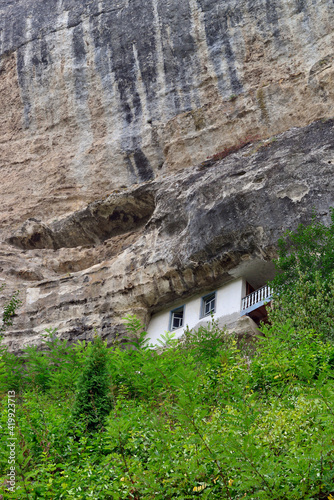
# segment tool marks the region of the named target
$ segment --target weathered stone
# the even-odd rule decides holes
[[[240,317],[233,327],[228,328],[228,332],[235,335],[239,344],[249,344],[255,341],[257,337],[261,335],[261,332],[254,320],[253,319],[245,315]]]
[[[74,213],[60,221],[53,222],[49,226],[35,219],[28,219],[14,236],[9,237],[7,242],[23,249],[46,248],[58,249],[63,248],[72,248],[80,246],[93,246],[118,235],[125,234],[134,229],[138,230],[149,220],[154,211],[155,206],[154,195],[154,189],[148,190],[146,185],[138,188],[132,193],[116,194],[110,195],[107,199],[89,204],[85,209]]]
[[[1,187],[0,225],[8,237],[29,218],[41,219],[46,226],[107,196],[112,190],[161,177],[188,167],[219,151],[244,141],[247,136],[269,137],[295,126],[305,126],[317,119],[334,115],[333,55],[334,37],[334,3],[330,0],[182,0],[120,0],[116,3],[104,0],[1,0],[0,5],[0,122],[1,140],[0,149]]]
[[[314,206],[324,221],[330,220],[329,206],[334,206],[334,121],[318,121],[305,128],[295,128],[269,141],[249,145],[208,167],[198,166],[124,190],[63,218],[61,223],[49,224],[43,247],[31,228],[29,235],[30,249],[35,240],[36,249],[24,250],[27,237],[24,229],[17,230],[11,244],[2,244],[1,263],[3,277],[12,288],[20,288],[24,303],[12,329],[6,336],[5,341],[12,349],[19,350],[24,344],[37,342],[45,327],[58,327],[60,335],[71,340],[92,337],[95,326],[109,342],[116,334],[124,332],[121,319],[126,313],[136,314],[146,323],[150,314],[165,308],[176,301],[227,282],[254,259],[270,260],[275,254],[275,245],[284,230],[296,228],[299,223],[309,221]],[[70,236],[74,220],[84,234],[90,234],[92,222],[86,213],[93,214],[95,209],[108,217],[116,205],[129,208],[131,215],[138,206],[138,225],[125,234],[109,234],[110,238],[105,240],[106,233],[97,231],[85,247],[58,248],[58,243]],[[43,275],[43,280],[36,282],[9,271],[9,264],[16,269],[23,268]],[[37,222],[31,226],[40,234],[44,222]],[[143,224],[143,220],[153,210],[148,221]],[[154,205],[146,200],[154,200]]]

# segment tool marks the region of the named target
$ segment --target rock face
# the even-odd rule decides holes
[[[178,298],[228,279],[240,263],[255,257],[271,259],[281,228],[294,227],[298,221],[308,220],[313,205],[327,218],[332,199],[333,132],[331,119],[334,115],[334,3],[329,0],[123,0],[116,2],[104,0],[0,0],[0,112],[1,226],[0,269],[10,289],[20,288],[24,303],[14,328],[5,339],[13,349],[36,340],[45,327],[57,326],[62,335],[72,339],[91,335],[95,325],[110,339],[119,328],[120,318],[127,312],[135,312],[147,322],[149,314]],[[203,160],[222,150],[235,152],[219,162]]]
[[[135,313],[146,323],[151,314],[167,307],[174,302],[233,279],[237,272],[255,259],[270,260],[275,254],[275,243],[284,230],[309,220],[314,206],[324,221],[329,220],[329,207],[334,205],[334,121],[315,122],[306,128],[294,129],[271,140],[248,145],[222,160],[189,168],[160,180],[150,181],[112,195],[50,225],[30,219],[2,245],[1,265],[7,273],[6,280],[19,285],[24,304],[15,323],[15,329],[7,334],[5,341],[17,351],[23,343],[36,343],[45,327],[58,327],[60,335],[67,339],[91,338],[95,326],[110,341],[117,332],[122,333],[121,318],[128,313]],[[121,233],[117,221],[128,217],[130,222],[125,232]],[[67,248],[62,247],[66,239],[68,243]],[[77,238],[80,246],[74,247]]]
[[[334,54],[334,3],[329,0],[171,0],[18,0],[0,0],[1,37],[0,42],[1,66],[0,80],[1,166],[2,173],[0,222],[10,230],[30,217],[51,221],[102,198],[112,190],[153,179],[190,166],[223,149],[234,145],[248,136],[268,137],[297,126],[305,126],[318,118],[334,116],[333,58]]]

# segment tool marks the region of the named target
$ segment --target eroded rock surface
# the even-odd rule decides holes
[[[0,143],[1,195],[0,222],[4,236],[8,237],[28,219],[43,221],[42,236],[48,238],[50,224],[107,197],[112,191],[181,171],[224,149],[244,141],[247,136],[270,137],[296,126],[305,126],[319,118],[334,116],[333,64],[334,50],[334,4],[331,0],[132,0],[0,0]]]
[[[270,260],[275,254],[275,245],[284,230],[310,220],[313,206],[325,222],[329,220],[329,207],[334,205],[334,120],[322,120],[304,128],[295,128],[270,140],[253,143],[219,161],[187,168],[163,178],[147,181],[106,197],[51,224],[47,220],[25,222],[1,245],[0,258],[2,276],[13,289],[20,288],[23,304],[13,328],[6,336],[5,341],[13,350],[19,350],[23,345],[38,342],[45,327],[57,327],[61,336],[73,340],[92,337],[95,326],[110,342],[117,332],[122,333],[122,318],[126,313],[136,314],[146,323],[151,314],[167,307],[175,301],[218,286],[232,279],[238,270],[254,259]],[[125,233],[108,220],[116,207],[124,207],[123,221],[128,209],[131,222]],[[92,221],[97,213],[97,225],[107,230],[93,229]],[[81,227],[83,241],[77,236]],[[65,249],[63,241],[70,242]]]

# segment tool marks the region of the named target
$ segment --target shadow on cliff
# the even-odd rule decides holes
[[[148,191],[147,185],[139,187],[134,193],[113,193],[106,199],[89,204],[85,209],[78,211],[63,219],[48,225],[39,220],[32,218],[28,219],[14,235],[5,241],[10,244],[24,250],[49,249],[57,250],[61,248],[91,247],[99,244],[111,238],[141,229],[149,220],[155,209],[154,193]]]

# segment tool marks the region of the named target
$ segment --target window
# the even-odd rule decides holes
[[[202,298],[202,302],[201,317],[204,317],[210,315],[211,313],[215,313],[216,309],[216,292],[210,293],[212,294],[207,295]]]
[[[174,330],[179,328],[183,326],[184,314],[184,305],[180,307],[175,309],[171,311],[170,326],[170,330]]]

